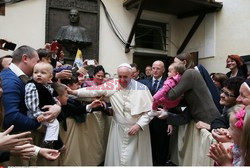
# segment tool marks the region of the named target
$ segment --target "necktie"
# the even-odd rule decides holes
[[[26,83],[27,85],[27,82],[31,79],[26,75],[20,75],[19,77],[25,85]]]
[[[154,95],[157,89],[157,86],[159,81],[156,79],[154,82],[152,89],[152,92]]]

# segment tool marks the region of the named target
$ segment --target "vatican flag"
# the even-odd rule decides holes
[[[77,66],[79,68],[83,67],[83,57],[82,53],[80,49],[78,49],[76,55],[74,62],[73,67]]]

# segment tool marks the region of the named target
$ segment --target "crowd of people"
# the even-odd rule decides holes
[[[226,74],[219,72],[209,74],[201,64],[195,65],[190,53],[182,53],[175,56],[173,63],[168,66],[167,76],[165,76],[165,65],[163,61],[157,60],[145,67],[145,73],[139,71],[136,64],[123,63],[117,66],[117,74],[113,76],[106,72],[104,67],[95,62],[89,66],[88,60],[83,60],[83,66],[77,67],[65,63],[63,50],[60,44],[55,41],[37,50],[29,46],[20,46],[10,55],[0,57],[1,96],[2,105],[0,109],[1,115],[0,121],[2,132],[0,136],[0,161],[5,165],[22,166],[37,165],[46,166],[53,165],[76,166],[169,166],[178,165],[190,166],[194,165],[207,166],[215,165],[226,166],[250,166],[249,146],[250,140],[249,132],[250,126],[250,80],[242,59],[237,55],[229,55],[226,61],[226,67],[231,70]],[[199,139],[205,131],[209,139],[208,146],[204,146]],[[205,149],[201,156],[194,152],[200,148]],[[202,158],[213,160],[210,164],[202,162]],[[8,41],[0,39],[0,49],[4,49],[2,45]]]

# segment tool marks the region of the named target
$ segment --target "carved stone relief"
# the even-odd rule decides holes
[[[46,24],[46,42],[51,43],[55,39],[58,32],[63,26],[66,26],[71,24],[69,17],[70,9],[75,9],[79,11],[80,19],[76,26],[82,27],[87,29],[88,35],[91,40],[91,44],[81,48],[83,55],[83,59],[96,59],[98,62],[99,40],[99,1],[95,0],[47,0]],[[72,63],[74,60],[77,51],[70,51],[63,47],[65,54],[65,59],[66,63]]]

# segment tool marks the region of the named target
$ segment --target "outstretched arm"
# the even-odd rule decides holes
[[[43,148],[41,148],[39,152],[39,155],[43,157],[48,160],[55,160],[60,156],[60,152],[58,150]]]
[[[94,97],[109,96],[115,92],[116,86],[118,81],[117,81],[111,80],[113,81],[109,81],[101,85],[89,87],[81,88],[77,90],[72,90],[69,88],[67,88],[68,93],[79,97],[80,98]]]
[[[167,119],[167,124],[176,125],[183,125],[188,123],[192,118],[188,108],[185,108],[182,112],[181,108],[175,108],[168,111],[163,110],[165,109],[158,108],[157,115],[158,118],[163,119]],[[172,111],[173,110],[175,111]]]
[[[3,151],[8,151],[12,150],[15,146],[22,145],[29,143],[32,139],[31,137],[26,137],[32,133],[30,132],[24,132],[22,133],[9,135],[9,133],[13,130],[14,126],[12,124],[12,126],[7,129],[7,130],[2,133],[0,133],[0,150]]]

